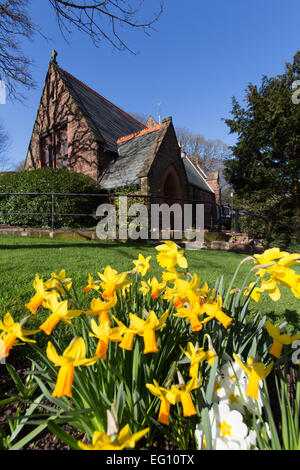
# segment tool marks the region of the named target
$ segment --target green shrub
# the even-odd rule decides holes
[[[100,187],[93,179],[88,176],[62,169],[43,168],[41,169],[18,172],[11,172],[0,175],[0,193],[26,192],[41,193],[71,193],[96,194],[100,193]],[[50,228],[52,219],[51,215],[52,207],[52,200],[50,195],[40,195],[36,196],[22,195],[2,195],[0,198],[0,222],[11,225],[36,227],[41,228]],[[56,214],[94,214],[102,198],[94,197],[56,196],[54,199],[54,209]],[[74,215],[65,216],[55,215],[55,228],[80,227],[96,226],[96,219],[93,217],[78,217]],[[23,213],[21,215],[11,213]],[[38,212],[38,216],[33,214]]]
[[[267,247],[277,246],[284,250],[289,249],[293,243],[299,243],[300,232],[281,225],[280,223],[292,226],[299,226],[299,220],[294,216],[289,203],[288,198],[284,199],[279,195],[274,194],[260,193],[252,195],[252,198],[236,198],[235,202],[235,206],[245,210],[253,214],[259,215],[270,220],[268,220],[250,215],[243,215],[240,219],[240,231],[248,234],[249,238],[259,239],[263,241],[264,245]]]

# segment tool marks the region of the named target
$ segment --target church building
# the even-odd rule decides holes
[[[171,116],[158,123],[151,117],[143,124],[63,69],[57,63],[57,55],[54,51],[50,62],[27,153],[25,165],[26,170],[35,169],[43,167],[64,168],[70,171],[84,173],[98,182],[103,192],[116,192],[121,189],[132,188],[142,194],[162,197],[162,203],[167,197],[174,198],[192,199],[205,204],[205,220],[206,226],[216,221],[216,205],[219,201],[219,190],[218,171],[206,176],[195,160],[186,155],[178,142]]]

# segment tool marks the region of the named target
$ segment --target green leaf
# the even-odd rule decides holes
[[[73,449],[76,450],[80,450],[76,439],[64,431],[60,426],[56,425],[53,421],[49,420],[46,424],[51,432],[55,435],[63,442]]]
[[[218,358],[216,358],[210,370],[210,372],[208,384],[206,390],[206,401],[208,405],[211,405],[213,402],[214,388],[215,386],[216,376],[218,365]]]
[[[15,444],[8,449],[10,450],[20,450],[26,445],[39,434],[47,427],[47,423],[43,423],[38,426],[32,431],[29,433],[23,438]]]
[[[6,367],[19,392],[22,397],[26,396],[26,389],[14,367],[10,364],[6,364]]]
[[[204,407],[201,411],[201,422],[203,430],[203,432],[205,436],[205,450],[212,450],[212,437],[210,420],[209,415],[209,409],[208,407]]]

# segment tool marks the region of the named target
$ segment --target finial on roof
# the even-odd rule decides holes
[[[54,63],[58,62],[56,60],[58,54],[56,50],[53,50],[52,53],[51,58]]]

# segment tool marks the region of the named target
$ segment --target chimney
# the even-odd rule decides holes
[[[152,115],[150,115],[147,120],[145,126],[148,128],[156,126],[158,124]]]
[[[216,201],[217,203],[220,202],[221,197],[220,193],[219,176],[219,171],[214,171],[210,173],[209,173],[207,177],[207,182],[215,193]]]

